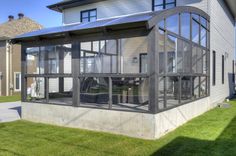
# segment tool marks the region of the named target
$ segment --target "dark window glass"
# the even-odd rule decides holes
[[[153,10],[156,11],[163,10],[164,9],[168,9],[176,7],[176,0],[153,0]]]
[[[224,84],[225,71],[224,67],[225,69],[225,62],[224,58],[225,58],[223,54],[222,56],[222,84]]]
[[[235,83],[235,61],[233,59],[232,64],[232,82]]]
[[[181,36],[186,37],[184,38],[190,39],[190,14],[188,13],[185,13],[181,14]]]
[[[92,22],[97,20],[97,10],[95,9],[91,9],[93,10],[89,10],[83,11],[81,13],[81,22],[85,23],[88,22]]]
[[[21,75],[20,73],[16,73],[15,76],[15,88],[16,90],[20,90],[20,83],[21,77],[20,79]]]
[[[213,51],[212,60],[213,58],[213,64],[212,75],[213,73],[212,80],[213,87],[216,83],[216,53],[217,52]]]

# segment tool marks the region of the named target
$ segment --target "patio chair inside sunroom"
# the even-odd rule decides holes
[[[199,9],[192,7],[176,7],[176,8],[155,12],[142,13],[134,15],[95,21],[95,22],[77,24],[53,28],[49,28],[25,34],[12,39],[12,43],[20,43],[22,46],[22,101],[49,104],[54,104],[66,106],[85,107],[156,113],[168,109],[205,97],[209,95],[209,16]]]

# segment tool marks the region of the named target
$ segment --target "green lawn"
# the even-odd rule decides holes
[[[0,103],[7,102],[11,102],[20,101],[21,97],[20,95],[16,95],[12,96],[0,96]]]
[[[142,156],[149,155],[169,155],[173,156],[194,155],[220,156],[224,155],[236,155],[236,101],[232,101],[232,108],[217,108],[206,113],[200,117],[196,118],[162,138],[155,141],[144,140],[115,135],[104,133],[94,132],[76,129],[66,128],[22,121],[0,124],[0,155],[6,156],[9,155],[35,155],[33,156],[44,155],[66,156],[75,155],[95,156],[104,155],[117,155],[126,156],[138,155]]]

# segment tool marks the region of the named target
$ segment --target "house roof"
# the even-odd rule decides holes
[[[12,39],[12,42],[15,43],[27,41],[32,41],[45,39],[49,39],[64,38],[70,36],[77,36],[86,34],[99,33],[110,32],[118,30],[123,30],[139,28],[144,28],[148,31],[150,29],[165,17],[171,16],[171,15],[180,13],[181,12],[191,12],[196,13],[204,17],[205,17],[209,22],[210,18],[206,13],[201,10],[194,7],[186,6],[182,6],[180,7],[176,7],[172,9],[162,10],[164,11],[149,12],[119,17],[101,20],[96,21],[87,23],[81,23],[63,26],[43,29],[36,31],[30,32],[16,37]]]
[[[36,30],[42,29],[43,27],[43,26],[39,24],[27,17],[24,17],[20,19],[17,19],[0,24],[0,40],[5,40],[16,37],[16,36],[29,32]]]
[[[104,0],[68,0],[66,1],[59,2],[48,6],[46,6],[50,9],[58,12],[62,12],[65,9],[74,7],[88,4],[102,1],[106,1]]]

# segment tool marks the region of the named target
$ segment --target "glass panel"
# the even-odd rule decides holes
[[[184,41],[183,42],[183,72],[186,73],[190,73],[191,71],[191,47],[189,43]]]
[[[158,97],[159,95],[158,99],[158,103],[159,109],[164,109],[165,107],[164,101],[165,99],[164,94],[165,94],[164,90],[165,92],[165,84],[164,86],[165,81],[165,77],[159,77],[159,89],[158,90],[159,92]]]
[[[154,9],[154,11],[158,11],[163,10],[163,5],[158,5],[160,6],[155,6]]]
[[[140,54],[140,73],[148,73],[148,65],[147,67],[148,63],[148,59],[147,54]]]
[[[175,3],[175,0],[165,0],[166,3]]]
[[[203,97],[207,95],[207,78],[205,77],[201,77],[200,81],[201,79],[200,84],[200,97]]]
[[[93,22],[97,20],[97,18],[95,17],[90,17],[90,21],[88,22]]]
[[[193,73],[197,73],[197,47],[193,46],[192,51],[192,69]]]
[[[194,93],[193,98],[195,99],[199,98],[199,77],[193,77],[193,95]]]
[[[192,14],[192,18],[199,22],[199,15],[195,14]]]
[[[176,50],[177,44],[177,38],[174,37],[170,35],[168,35],[167,40],[166,48],[167,54],[167,63],[168,73],[173,73],[177,72],[176,62],[177,60],[176,61],[177,53],[177,48]]]
[[[181,83],[181,103],[185,103],[189,101],[191,101],[192,96],[191,95],[191,77],[189,76],[184,76],[183,78],[182,76]]]
[[[91,12],[90,10],[90,16],[97,16],[97,11],[96,10],[92,10]]]
[[[203,50],[203,74],[207,74],[207,68],[208,70],[207,65],[207,54],[205,50]]]
[[[89,16],[89,12],[85,11],[87,12],[82,12],[82,18],[88,18]]]
[[[186,38],[189,39],[190,39],[190,14],[188,13],[185,13],[181,14],[181,36]]]
[[[88,77],[84,78],[81,78],[80,83],[80,101],[82,106],[88,106],[95,107],[108,108],[109,96],[109,79],[107,78],[101,78]]]
[[[159,73],[162,74],[164,73],[166,67],[165,62],[165,57],[164,48],[165,44],[164,46],[165,40],[164,31],[160,29],[159,28],[158,34],[159,32],[158,37],[158,44],[159,60]]]
[[[39,74],[39,70],[38,65],[39,67],[39,49],[38,47],[36,48],[27,48],[26,51],[26,62],[27,66],[26,69],[27,67],[26,71],[27,69],[27,74]]]
[[[174,77],[167,77],[166,82],[167,80],[166,85],[166,95],[167,107],[171,107],[175,106],[179,104],[179,78],[176,76],[172,76]]]
[[[20,89],[20,75],[21,74],[17,73],[15,75],[15,89],[18,90]]]
[[[49,81],[49,103],[60,104],[65,105],[72,105],[72,78],[65,78],[61,77],[59,78],[50,78]]]
[[[113,99],[113,103],[112,108],[116,109],[133,110],[148,110],[149,90],[149,83],[147,78],[112,78],[113,88],[112,93],[113,93],[112,97]]]
[[[164,1],[165,0],[154,0],[154,5],[163,5]]]
[[[166,4],[165,9],[170,9],[175,7],[175,4],[173,3],[169,4]]]
[[[44,102],[46,101],[45,90],[45,82],[44,78],[27,78],[27,99],[26,99],[27,101],[36,102]]]
[[[82,42],[81,45],[81,55],[80,68],[81,73],[116,73],[117,71],[117,59],[118,57],[116,40],[109,40],[105,41],[94,41],[91,45],[91,42]]]
[[[200,17],[201,21],[201,23],[206,29],[207,27],[207,21],[204,17]]]
[[[72,46],[71,44],[65,44],[67,45],[63,45],[62,48],[64,53],[63,58],[62,58],[59,60],[63,61],[63,70],[62,74],[63,73],[69,74],[72,73],[72,54],[71,50]]]
[[[132,38],[122,39],[120,41],[121,59],[120,57],[121,63],[121,73],[140,73],[141,69],[139,68],[141,67],[140,64],[141,63],[139,59],[140,59],[140,54],[147,54],[147,37],[136,37]],[[144,64],[141,66],[148,66],[148,64],[144,65]]]
[[[84,23],[89,22],[89,18],[82,18],[82,22]]]
[[[175,15],[168,17],[166,20],[166,26],[167,30],[168,30],[177,34],[179,33],[179,15]]]
[[[192,41],[198,44],[199,44],[199,29],[200,27],[198,23],[194,20],[192,20]]]
[[[207,32],[205,28],[203,27],[201,27],[201,45],[204,47],[206,47],[207,43]]]

